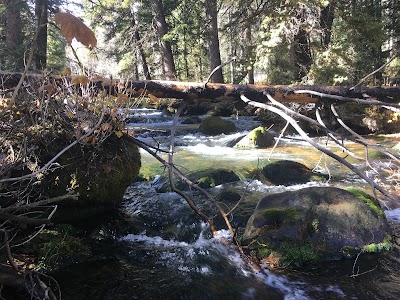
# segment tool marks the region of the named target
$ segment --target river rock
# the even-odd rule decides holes
[[[235,125],[232,121],[228,120],[215,116],[211,116],[206,118],[202,121],[202,122],[199,127],[199,131],[204,134],[207,135],[215,135],[232,133],[237,131],[237,129]]]
[[[90,144],[77,145],[62,155],[57,161],[61,167],[46,175],[42,181],[42,187],[45,193],[52,197],[63,195],[69,191],[73,191],[79,193],[79,201],[68,201],[61,203],[54,218],[63,222],[86,220],[101,214],[107,213],[111,210],[117,208],[122,201],[125,190],[130,184],[134,182],[141,166],[141,160],[138,148],[130,139],[124,135],[119,138],[113,134],[102,142],[94,145]],[[64,148],[63,142],[59,140],[52,143],[53,144],[45,150],[44,162]]]
[[[327,180],[327,176],[323,174],[314,172],[303,164],[294,161],[284,160],[273,162],[265,166],[261,171],[259,178],[264,184],[282,185],[286,186],[296,184],[303,184],[312,181],[323,182]]]
[[[248,221],[242,238],[244,245],[249,244],[258,254],[261,259],[269,256],[278,257],[284,261],[300,264],[322,260],[328,260],[351,256],[362,251],[368,252],[390,248],[387,222],[384,214],[377,205],[369,200],[365,202],[350,192],[342,189],[330,187],[312,187],[299,190],[269,195],[260,200],[254,212]]]
[[[275,142],[274,137],[269,133],[265,130],[265,128],[260,126],[254,129],[248,134],[235,144],[234,148],[242,148],[246,149],[259,148],[267,148],[273,146]]]
[[[187,178],[201,187],[201,188],[206,189],[210,188],[226,183],[235,182],[240,180],[239,176],[235,172],[230,170],[220,169],[210,169],[204,170],[196,171],[187,175]],[[155,188],[157,192],[169,192],[170,190],[169,181],[167,176],[161,176],[153,183],[153,187]],[[175,180],[175,185],[178,189],[183,190],[189,190],[189,185],[179,180]]]

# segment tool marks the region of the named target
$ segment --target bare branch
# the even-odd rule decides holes
[[[308,136],[300,127],[294,119],[281,110],[273,106],[253,101],[242,95],[242,100],[246,103],[253,106],[263,108],[275,113],[279,115],[292,125],[295,130],[302,136],[302,138],[315,148],[333,158],[339,162],[347,167],[363,179],[375,189],[379,191],[384,195],[390,199],[396,201],[400,200],[398,198],[388,192],[376,183],[363,172],[353,165],[339,156],[325,148],[321,146],[310,138]],[[269,98],[273,100],[272,96],[268,95]]]
[[[374,105],[387,106],[391,107],[400,108],[400,105],[391,103],[389,103],[377,100],[373,100],[373,99],[369,100],[357,98],[346,97],[342,96],[323,93],[317,91],[309,90],[300,90],[302,89],[293,91],[294,94],[308,94],[318,96],[318,97],[332,99],[337,101],[346,102],[353,102],[361,104],[370,105]]]

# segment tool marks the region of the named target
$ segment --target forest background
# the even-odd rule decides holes
[[[363,1],[273,1],[251,0],[238,1],[228,0],[203,0],[199,1],[181,0],[118,0],[85,0],[81,3],[55,0],[0,0],[0,70],[5,71],[23,71],[28,48],[33,44],[37,45],[32,68],[38,72],[45,69],[57,73],[69,66],[75,74],[81,72],[75,58],[69,53],[70,49],[54,22],[54,12],[82,9],[84,19],[96,33],[98,44],[96,49],[86,51],[78,44],[73,44],[85,66],[85,73],[95,75],[142,79],[161,79],[187,81],[203,81],[214,68],[224,62],[231,61],[228,65],[214,73],[212,82],[241,83],[351,85],[386,62],[389,57],[398,51],[400,40],[400,4],[398,0],[377,1],[373,0]],[[400,61],[395,59],[386,69],[375,74],[372,84],[396,84],[398,80]]]

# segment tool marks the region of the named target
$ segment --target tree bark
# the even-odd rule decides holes
[[[207,26],[207,32],[208,36],[207,36],[209,47],[210,71],[213,71],[214,69],[222,64],[221,61],[219,40],[218,33],[218,18],[217,20],[218,15],[217,4],[216,0],[206,0],[205,3],[206,14]],[[211,81],[217,83],[224,83],[223,77],[222,68],[219,68],[212,76]]]
[[[176,80],[176,71],[173,56],[171,44],[168,40],[165,40],[165,36],[169,31],[168,26],[165,19],[164,8],[162,0],[156,0],[156,17],[155,26],[159,36],[163,66],[163,71],[167,80]]]
[[[7,65],[12,66],[14,70],[24,70],[23,55],[23,36],[22,31],[21,8],[22,3],[18,0],[2,0],[0,3],[4,4],[5,8],[4,17],[4,23],[5,40],[6,52],[9,59]]]
[[[35,0],[35,15],[37,20],[38,30],[36,42],[35,65],[36,70],[42,70],[46,68],[47,62],[47,34],[48,12],[48,0]]]
[[[320,16],[321,37],[321,45],[325,50],[328,49],[331,39],[331,34],[334,17],[334,4],[330,3],[328,5],[321,9]]]
[[[298,74],[298,80],[301,81],[308,73],[311,67],[312,63],[312,58],[308,35],[304,28],[300,28],[294,39],[294,47],[295,63],[299,69]]]
[[[329,103],[336,103],[355,102],[360,104],[379,105],[383,105],[374,100],[380,100],[391,106],[400,108],[400,87],[389,87],[385,88],[377,87],[358,87],[351,89],[345,86],[279,86],[240,84],[203,83],[195,82],[161,81],[134,80],[134,81],[123,82],[133,97],[140,96],[144,94],[151,94],[159,98],[171,98],[189,100],[232,101],[241,101],[241,94],[251,99],[257,99],[258,102],[268,102],[268,94],[273,96],[277,101],[285,103],[315,103],[319,101],[325,101]],[[21,73],[4,73],[0,72],[0,95],[16,87],[21,77]],[[119,80],[104,79],[100,81],[92,81],[91,86],[94,92],[96,89],[110,91],[114,94],[118,94],[118,88]],[[42,80],[42,76],[31,74],[26,76],[27,83],[36,80]],[[60,85],[65,85],[65,79],[60,76],[52,76],[53,81]],[[370,98],[365,98],[367,94]]]
[[[132,13],[131,20],[131,25],[134,30],[134,35],[137,45],[140,56],[141,57],[143,72],[145,76],[146,80],[151,80],[151,75],[149,70],[145,53],[143,47],[139,32],[137,28],[134,13]]]
[[[248,79],[248,83],[250,84],[254,84],[254,57],[252,41],[252,35],[251,24],[249,20],[248,19],[245,26],[244,35],[245,47],[247,48],[245,49],[246,55],[246,66]]]

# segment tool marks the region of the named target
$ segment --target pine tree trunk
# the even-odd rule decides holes
[[[48,12],[48,0],[35,0],[35,14],[37,21],[38,26],[38,30],[36,42],[36,46],[35,61],[34,68],[37,70],[42,70],[46,68],[47,62],[47,34]]]
[[[145,53],[143,47],[139,32],[136,26],[136,23],[134,14],[132,12],[131,21],[131,25],[133,29],[134,27],[134,35],[137,45],[140,56],[141,57],[143,72],[145,76],[146,80],[151,80],[151,75],[149,70]]]
[[[246,62],[247,60],[246,66],[247,70],[248,82],[250,84],[254,84],[254,56],[252,42],[252,37],[251,24],[248,20],[245,25],[246,27],[244,33],[244,37],[246,48]]]
[[[334,17],[334,4],[330,3],[326,6],[326,7],[322,8],[320,14],[321,39],[321,45],[324,49],[328,49],[329,43],[330,45],[332,28]]]
[[[22,27],[21,12],[21,2],[18,0],[3,0],[5,10],[4,13],[4,25],[6,53],[9,58],[7,65],[12,66],[14,70],[21,70],[24,68],[23,57],[23,47],[22,49],[23,41]]]
[[[172,80],[176,79],[176,72],[171,45],[172,44],[164,39],[165,35],[169,32],[167,23],[165,19],[164,8],[162,0],[156,0],[156,4],[157,18],[155,24],[160,40],[160,44],[162,57],[163,61],[163,69],[165,76],[167,80]]]
[[[217,67],[221,65],[220,47],[219,43],[218,30],[218,24],[217,17],[218,13],[216,0],[206,0],[205,2],[206,14],[208,39],[209,49],[210,67],[210,71]],[[219,83],[224,83],[223,77],[222,68],[214,73],[211,79],[212,82]]]

